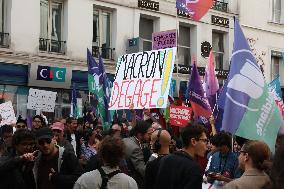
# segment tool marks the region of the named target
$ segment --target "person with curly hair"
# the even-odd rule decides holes
[[[101,189],[105,188],[112,189],[138,189],[137,185],[134,179],[123,173],[119,169],[119,165],[122,159],[123,159],[125,147],[123,142],[120,138],[116,137],[106,136],[102,141],[99,146],[98,152],[103,162],[103,166],[93,171],[83,174],[76,182],[73,189]]]

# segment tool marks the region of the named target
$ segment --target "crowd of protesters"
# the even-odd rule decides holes
[[[100,118],[95,117],[93,113],[89,110],[87,119],[63,118],[48,124],[46,117],[39,115],[33,116],[32,127],[28,128],[27,122],[20,117],[15,125],[5,125],[0,128],[0,188],[7,189],[99,189],[107,188],[112,189],[156,189],[201,189],[203,185],[212,185],[218,188],[233,189],[284,189],[284,136],[279,135],[275,146],[277,150],[273,154],[265,142],[249,140],[233,136],[225,132],[216,132],[214,121],[211,117],[208,126],[193,119],[185,128],[176,128],[172,126],[165,127],[147,112],[145,112],[144,120],[137,120],[134,112],[131,120],[116,118],[108,130],[104,130]]]

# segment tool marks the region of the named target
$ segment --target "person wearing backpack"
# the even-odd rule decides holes
[[[137,183],[134,179],[127,175],[121,172],[119,165],[124,155],[124,151],[125,147],[123,142],[120,138],[108,136],[106,136],[102,141],[99,146],[98,153],[102,159],[103,163],[103,166],[93,171],[83,174],[76,182],[73,189],[131,189],[138,189]]]

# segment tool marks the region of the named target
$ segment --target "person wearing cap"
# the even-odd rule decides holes
[[[61,122],[55,122],[51,127],[52,130],[58,146],[66,148],[64,149],[70,151],[74,153],[74,149],[70,142],[64,138],[64,124]]]
[[[40,151],[38,156],[35,161],[34,169],[33,170],[36,183],[37,189],[58,189],[56,188],[65,189],[72,189],[75,182],[82,173],[82,169],[77,158],[74,153],[64,149],[64,148],[56,145],[56,141],[53,133],[51,128],[45,127],[37,130],[36,135],[37,143],[39,151]]]

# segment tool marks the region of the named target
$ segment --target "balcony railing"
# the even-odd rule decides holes
[[[224,12],[228,12],[228,3],[216,0],[214,0],[213,4],[212,9]]]
[[[0,47],[4,48],[8,48],[9,46],[9,33],[6,33],[0,32]]]
[[[42,38],[40,38],[39,41],[39,50],[41,51],[52,52],[61,54],[65,54],[66,45],[66,41],[61,41],[53,40]]]
[[[115,49],[115,48],[104,47],[92,46],[92,54],[93,56],[98,58],[99,57],[99,53],[103,59],[107,59],[114,60],[114,54],[113,56]]]

